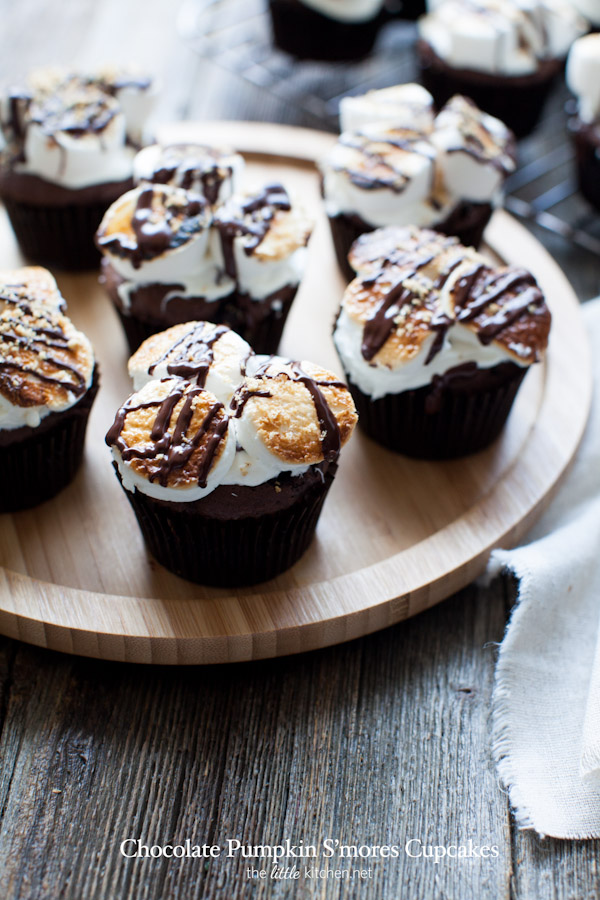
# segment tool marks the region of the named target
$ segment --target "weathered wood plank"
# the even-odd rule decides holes
[[[356,897],[508,897],[511,860],[505,798],[498,790],[489,751],[488,716],[494,655],[488,644],[500,638],[504,623],[504,603],[500,587],[482,597],[473,587],[433,611],[386,632],[328,651],[254,665],[207,669],[138,668],[62,656],[25,647],[18,650],[0,750],[5,767],[4,813],[0,829],[0,896],[8,898],[53,898],[274,897],[292,896],[288,883],[246,881],[246,860],[219,858],[207,865],[197,860],[124,860],[118,844],[129,836],[150,844],[190,840],[225,845],[229,837],[252,843],[319,842],[327,837],[349,844],[404,844],[411,837],[428,844],[485,844],[499,846],[498,859],[433,862],[406,857],[368,862],[373,877],[360,883],[299,881],[294,896]]]

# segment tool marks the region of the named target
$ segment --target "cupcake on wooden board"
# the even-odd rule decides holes
[[[311,224],[303,213],[294,208],[283,186],[274,184],[256,193],[233,196],[214,211],[202,196],[171,185],[143,184],[116,201],[105,214],[97,234],[97,243],[104,256],[102,269],[104,282],[121,318],[132,352],[149,336],[177,323],[200,320],[230,325],[260,352],[276,351],[285,321],[301,280]]]
[[[384,20],[382,12],[384,0],[269,0],[274,42],[278,48],[298,58],[331,61],[343,61],[363,58],[372,50],[378,31]]]
[[[482,109],[505,122],[519,138],[529,134],[537,123],[546,98],[555,79],[560,74],[569,49],[574,40],[587,31],[587,23],[567,0],[534,0],[528,3],[521,0],[430,0],[428,14],[419,20],[419,39],[418,48],[422,81],[440,107],[456,92],[468,96]]]
[[[50,273],[39,267],[0,271],[0,457],[3,479],[0,495],[0,513],[28,508],[54,496],[73,479],[82,460],[87,421],[98,386],[98,376],[92,348],[86,336],[76,329],[65,313],[65,304]]]
[[[514,139],[511,132],[498,120],[481,112],[472,102],[456,95],[433,120],[428,120],[427,106],[420,105],[418,113],[422,131],[402,125],[369,124],[356,131],[343,132],[328,157],[320,163],[323,180],[323,194],[339,265],[348,277],[353,277],[346,258],[352,244],[361,234],[385,226],[414,224],[429,227],[456,236],[466,244],[477,246],[494,209],[501,201],[504,179],[515,167]],[[406,121],[405,112],[399,110],[399,121]]]
[[[137,184],[144,182],[168,184],[191,191],[204,197],[210,206],[218,206],[230,198],[233,193],[240,189],[240,178],[245,166],[243,157],[230,149],[209,147],[202,144],[180,143],[165,145],[153,144],[140,151],[134,159],[134,179]]]
[[[336,471],[341,448],[349,438],[356,423],[356,412],[348,389],[332,374],[308,362],[299,363],[275,357],[247,357],[245,347],[240,345],[237,364],[242,375],[229,405],[200,383],[222,384],[221,373],[213,377],[213,367],[221,365],[218,355],[200,349],[192,369],[204,371],[201,379],[189,380],[175,376],[146,382],[120,409],[106,439],[112,450],[115,469],[137,518],[148,549],[159,562],[180,576],[199,583],[226,586],[248,585],[268,580],[292,566],[302,556],[313,538],[320,512]],[[229,372],[234,362],[231,343],[225,352]],[[172,362],[177,359],[162,347],[155,349]],[[197,346],[211,342],[199,340]]]
[[[578,185],[582,194],[596,209],[600,210],[600,34],[596,33],[585,36],[575,42],[569,55],[567,66],[567,84],[577,98],[577,114],[569,122],[569,128],[575,148]]]
[[[530,366],[543,358],[548,339],[551,317],[535,278],[523,268],[495,266],[471,248],[462,247],[456,239],[414,228],[387,228],[363,236],[352,249],[350,260],[358,273],[345,292],[334,331],[334,341],[359,412],[362,428],[378,443],[409,456],[427,459],[459,457],[485,448],[500,434],[522,381]]]
[[[33,75],[25,87],[11,89],[0,103],[0,117],[4,146],[0,159],[0,193],[23,254],[31,260],[68,269],[95,268],[100,260],[93,239],[105,208],[132,185],[134,142],[139,139],[154,96],[150,80],[117,71],[91,76],[48,70]]]

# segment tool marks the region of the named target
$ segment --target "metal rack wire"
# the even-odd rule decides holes
[[[293,120],[298,124],[336,131],[338,106],[341,97],[392,84],[415,80],[417,71],[414,53],[415,25],[396,19],[381,30],[374,53],[367,59],[353,63],[298,62],[273,47],[266,0],[186,0],[180,11],[178,26],[180,34],[198,53],[218,66],[277,98],[287,110],[293,109]],[[566,128],[569,111],[569,93],[562,82],[553,90],[536,133],[519,143],[519,168],[507,182],[506,206],[514,214],[525,221],[546,245],[576,282],[583,269],[596,273],[578,286],[582,295],[600,291],[600,270],[592,264],[600,259],[600,216],[578,195],[573,168],[573,152]]]

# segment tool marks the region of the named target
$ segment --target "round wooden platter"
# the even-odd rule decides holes
[[[536,240],[504,212],[497,212],[487,231],[487,247],[500,259],[531,268],[544,288],[555,320],[547,359],[528,373],[502,437],[489,450],[467,459],[445,463],[415,461],[390,453],[357,432],[342,454],[340,468],[309,551],[293,569],[270,583],[244,590],[206,589],[172,576],[147,554],[129,505],[116,480],[103,438],[116,410],[131,389],[126,373],[127,352],[116,316],[94,275],[57,275],[73,320],[92,338],[101,365],[102,386],[91,417],[84,464],[74,483],[57,498],[30,511],[0,517],[0,631],[7,635],[53,649],[107,659],[166,664],[219,663],[271,657],[314,649],[355,638],[419,613],[463,587],[483,571],[491,548],[517,543],[544,507],[575,454],[587,420],[591,394],[590,358],[576,298],[564,275]],[[343,288],[320,202],[314,159],[331,146],[332,136],[290,127],[251,123],[187,123],[164,130],[162,137],[231,144],[248,156],[248,183],[281,180],[313,211],[317,223],[310,245],[308,270],[286,326],[281,352],[297,358],[312,359],[338,372],[340,368],[329,333]],[[13,266],[20,260],[5,216],[0,221],[1,266]]]

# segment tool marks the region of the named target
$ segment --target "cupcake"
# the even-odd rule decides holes
[[[4,484],[0,493],[0,512],[10,512],[34,506],[54,496],[74,478],[82,459],[87,421],[99,385],[92,347],[86,336],[77,330],[64,312],[65,304],[50,273],[40,267],[0,271],[0,458]]]
[[[104,256],[102,268],[104,283],[121,319],[133,353],[144,339],[176,323],[201,320],[230,325],[260,352],[276,351],[285,321],[301,280],[311,225],[302,212],[294,209],[284,188],[276,184],[254,194],[234,195],[214,212],[203,197],[175,186],[144,183],[115,202],[106,212],[97,234],[97,243]]]
[[[590,34],[575,42],[569,55],[567,66],[567,83],[570,89],[577,97],[577,115],[570,119],[569,126],[576,153],[577,178],[580,192],[596,209],[600,210],[600,34]]]
[[[335,376],[310,363],[251,357],[253,371],[241,376],[229,406],[197,381],[176,377],[150,380],[121,407],[105,440],[111,449],[116,472],[137,518],[148,549],[157,560],[173,572],[198,583],[233,587],[266,581],[292,566],[304,553],[313,538],[319,515],[336,471],[340,450],[354,429],[356,415],[351,395]],[[242,346],[237,363],[242,373],[246,364],[246,351]],[[208,360],[207,385],[217,360]],[[228,350],[229,367],[234,359]]]
[[[380,27],[384,20],[382,10],[384,0],[269,0],[274,42],[278,48],[298,58],[331,61],[342,61],[359,59],[367,55],[372,49]]]
[[[353,274],[347,263],[347,255],[353,242],[362,234],[384,226],[413,224],[430,227],[458,237],[466,244],[477,246],[495,206],[501,202],[504,179],[515,167],[514,139],[510,131],[498,120],[483,113],[468,99],[458,96],[451,99],[429,126],[419,129],[381,124],[367,125],[356,131],[344,132],[326,159],[320,163],[323,181],[323,195],[339,264],[349,279]],[[423,114],[423,126],[428,117]]]
[[[137,184],[144,182],[174,185],[201,195],[212,206],[220,205],[230,198],[232,194],[240,188],[240,177],[244,167],[243,157],[229,149],[215,148],[197,144],[181,144],[163,145],[156,144],[146,147],[137,154],[134,161],[134,179]]]
[[[350,258],[358,274],[345,291],[333,336],[365,432],[379,443],[402,454],[425,459],[455,458],[487,447],[501,432],[519,387],[530,366],[542,358],[547,344],[551,316],[533,276],[522,268],[493,266],[473,249],[461,246],[456,239],[414,228],[386,228],[361,237],[353,247]]]
[[[418,50],[422,81],[440,107],[456,92],[468,96],[482,109],[505,122],[519,138],[529,134],[535,126],[556,76],[560,73],[569,48],[573,41],[587,30],[587,23],[580,17],[571,4],[560,0],[535,0],[527,4],[519,0],[437,0],[429,3],[429,13],[419,20],[419,35]]]
[[[0,104],[0,117],[4,146],[0,159],[0,197],[4,203],[23,254],[31,260],[67,269],[95,268],[100,260],[92,239],[107,206],[131,186],[135,150],[129,143],[140,136],[141,123],[152,99],[149,81],[111,74],[93,77],[49,71],[33,75],[25,89],[12,89]]]
[[[411,129],[418,132],[427,133],[433,129],[434,119],[434,108],[432,95],[421,85],[413,83],[406,83],[368,92],[358,96],[347,96],[341,99],[339,104],[340,132],[355,132],[366,126],[379,124]]]

